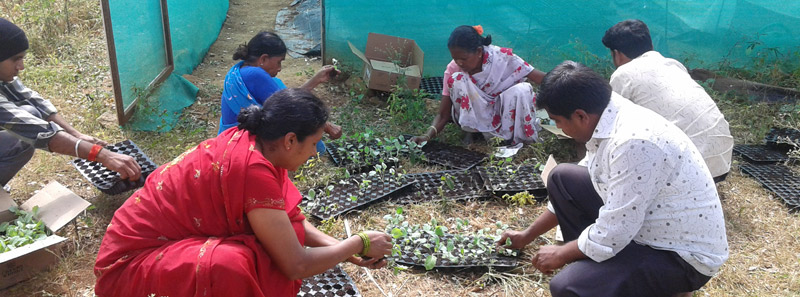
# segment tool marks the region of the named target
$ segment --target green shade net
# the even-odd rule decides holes
[[[216,40],[226,16],[229,2],[225,0],[192,1],[188,0],[168,0],[167,4],[174,63],[174,69],[171,75],[148,96],[144,96],[144,89],[166,66],[166,56],[161,15],[161,7],[158,1],[122,0],[109,0],[109,7],[115,43],[123,102],[127,106],[138,96],[142,97],[137,104],[137,113],[128,125],[131,129],[150,131],[169,131],[177,121],[183,109],[194,102],[198,88],[180,76],[190,73],[202,60],[211,44]]]
[[[610,57],[608,50],[601,44],[601,39],[607,29],[623,19],[637,18],[647,23],[652,35],[655,49],[666,56],[686,60],[689,68],[725,60],[736,66],[747,67],[757,51],[766,49],[778,56],[796,55],[800,42],[800,1],[698,0],[694,1],[606,0],[566,1],[501,1],[459,2],[439,0],[374,1],[360,0],[326,0],[324,4],[324,60],[329,63],[332,57],[361,70],[361,62],[351,52],[347,45],[347,40],[363,50],[369,32],[373,32],[414,39],[425,53],[424,76],[440,76],[451,59],[446,44],[451,31],[459,25],[483,25],[485,34],[491,34],[495,45],[514,48],[514,52],[538,68],[547,71],[565,59],[593,55],[604,59]]]

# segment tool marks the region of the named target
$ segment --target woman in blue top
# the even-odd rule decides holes
[[[238,124],[237,117],[241,110],[252,105],[262,106],[265,100],[278,91],[286,88],[282,81],[276,77],[281,70],[281,63],[285,58],[287,50],[286,45],[279,36],[274,33],[263,31],[254,36],[247,44],[240,45],[232,59],[242,61],[233,66],[226,75],[221,100],[221,116],[218,134]],[[323,67],[300,88],[311,90],[321,83],[327,82],[330,77],[334,76],[339,72],[332,66],[328,65]],[[333,139],[341,138],[342,132],[340,126],[327,122],[324,131]],[[317,145],[318,153],[324,153],[325,147],[321,140]]]

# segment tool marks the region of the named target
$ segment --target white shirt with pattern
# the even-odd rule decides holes
[[[649,51],[621,66],[611,75],[610,82],[613,90],[619,94],[637,104],[652,110],[661,115],[683,130],[689,137],[699,150],[714,177],[727,173],[730,169],[732,153],[734,142],[729,129],[729,125],[713,100],[697,82],[691,78],[686,69],[681,63],[673,59],[666,58],[656,51]]]
[[[703,275],[713,276],[728,257],[728,247],[724,217],[716,187],[701,155],[688,137],[677,127],[653,111],[634,104],[614,92],[611,100],[601,116],[591,139],[586,143],[589,174],[595,189],[604,202],[599,211],[598,219],[581,233],[578,239],[578,247],[588,257],[598,262],[611,258],[619,252],[631,241],[657,249],[674,251]]]

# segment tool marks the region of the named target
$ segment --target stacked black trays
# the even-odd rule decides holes
[[[303,280],[303,284],[297,296],[300,297],[326,297],[347,296],[360,297],[361,295],[352,279],[337,265],[333,268],[328,270],[325,272]]]
[[[482,162],[486,159],[486,155],[481,153],[469,150],[465,148],[450,145],[434,141],[430,141],[421,149],[425,155],[427,162],[444,166],[455,169],[466,170],[471,168]]]
[[[800,177],[796,176],[794,172],[789,167],[778,164],[741,164],[740,168],[742,172],[751,176],[755,179],[764,187],[774,193],[789,207],[791,211],[795,211],[800,210]]]
[[[74,159],[71,163],[88,181],[102,192],[110,195],[114,195],[138,188],[143,186],[147,176],[158,167],[130,140],[127,140],[111,145],[104,147],[108,150],[133,157],[141,168],[142,177],[138,181],[122,180],[118,172],[111,171],[98,162],[93,162],[83,159]]]
[[[783,128],[773,127],[768,133],[765,137],[766,146],[776,149],[787,151],[793,147],[791,144],[785,143],[786,138],[787,139],[796,143],[800,141],[800,130],[789,128]]]
[[[771,147],[760,145],[745,145],[741,144],[739,145],[735,145],[733,149],[734,152],[744,157],[748,162],[753,163],[771,163],[782,162],[788,160],[789,158],[784,152],[770,148]]]
[[[432,96],[437,96],[441,94],[443,90],[443,77],[429,77],[425,78],[421,78],[420,89],[423,90]]]

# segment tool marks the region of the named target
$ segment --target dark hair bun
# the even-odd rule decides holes
[[[483,40],[482,45],[487,46],[491,44],[492,40],[491,35],[487,35]]]
[[[245,129],[251,131],[255,131],[264,124],[264,117],[262,113],[264,111],[259,107],[255,105],[250,106],[241,110],[236,120],[240,123],[239,126],[240,129]]]
[[[233,60],[243,60],[247,58],[248,50],[248,48],[247,44],[241,44],[234,53],[233,56]]]

